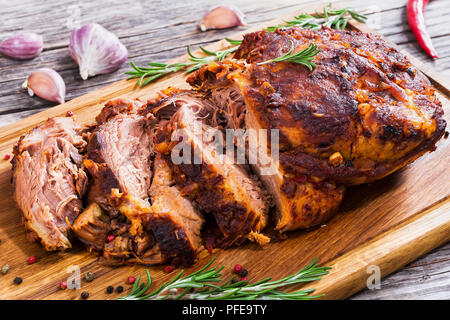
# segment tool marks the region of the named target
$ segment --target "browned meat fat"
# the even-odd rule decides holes
[[[87,177],[82,168],[82,157],[79,151],[85,147],[85,142],[80,135],[81,129],[70,117],[64,118],[52,118],[20,138],[19,142],[14,146],[14,157],[12,161],[13,171],[12,181],[14,198],[18,206],[22,211],[26,229],[30,231],[31,237],[39,239],[46,250],[63,250],[71,247],[68,223],[72,223],[82,210],[82,203],[81,198],[84,194],[87,183]]]
[[[150,218],[150,224],[156,240],[166,261],[176,264],[190,265],[194,263],[198,253],[203,249],[201,235],[201,230],[204,220],[202,216],[189,200],[181,196],[180,192],[174,185],[169,166],[159,153],[157,154],[154,161],[154,176],[150,192],[152,203],[152,214]]]

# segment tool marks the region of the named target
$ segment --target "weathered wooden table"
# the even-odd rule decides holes
[[[212,0],[202,0],[193,2],[179,1],[142,0],[84,1],[57,0],[49,1],[24,0],[20,2],[5,0],[0,0],[0,40],[21,31],[37,32],[44,37],[44,50],[39,57],[28,61],[17,61],[0,56],[0,126],[7,125],[54,105],[36,97],[29,97],[20,86],[31,70],[41,67],[50,67],[59,72],[65,80],[68,100],[124,78],[123,72],[129,69],[128,64],[124,64],[121,69],[112,74],[97,76],[86,81],[80,78],[78,68],[69,55],[67,46],[71,29],[90,22],[97,22],[118,35],[129,51],[129,59],[140,65],[150,61],[163,62],[184,54],[186,44],[196,46],[216,41],[236,32],[235,30],[201,32],[195,27],[204,11],[215,4]],[[450,13],[450,0],[433,0],[429,3],[425,16],[429,33],[441,58],[435,61],[427,57],[416,43],[407,23],[405,7],[407,0],[338,1],[332,1],[336,7],[351,6],[367,13],[370,27],[408,51],[439,72],[445,77],[450,78],[450,27],[446,20]],[[354,296],[353,299],[450,299],[450,244],[447,244],[382,280],[380,290],[365,290]],[[316,1],[294,0],[277,1],[265,0],[246,1],[228,0],[221,3],[236,5],[245,13],[248,25],[253,26],[311,4]]]

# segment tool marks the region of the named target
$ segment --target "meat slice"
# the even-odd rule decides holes
[[[94,243],[97,250],[102,250],[107,263],[114,264],[136,261],[146,264],[162,263],[162,258],[158,248],[155,243],[149,222],[149,218],[151,214],[148,194],[151,180],[151,158],[153,151],[153,143],[154,119],[151,114],[145,115],[136,113],[144,105],[138,101],[116,100],[108,102],[97,117],[97,125],[89,137],[87,148],[87,154],[84,163],[93,179],[88,196],[88,202],[98,204],[109,217],[110,223],[108,233],[114,237],[113,241],[105,243],[103,232],[97,235],[100,239],[93,241],[86,238],[86,233],[77,231],[77,235],[85,242]]]
[[[202,138],[206,132],[222,135],[220,131],[212,128],[210,124],[216,125],[218,121],[214,117],[217,110],[208,100],[194,95],[190,92],[181,92],[177,91],[161,99],[148,104],[152,107],[156,115],[166,107],[176,106],[177,110],[168,123],[158,131],[156,149],[164,155],[168,162],[171,169],[173,178],[182,195],[194,200],[203,211],[213,215],[220,231],[220,237],[215,236],[215,245],[225,247],[243,240],[248,239],[264,244],[268,242],[269,238],[261,234],[262,229],[266,226],[269,206],[266,195],[255,180],[251,179],[243,169],[231,161],[220,161],[220,151],[212,140],[206,140]],[[172,156],[179,151],[173,151],[184,145],[191,150],[190,163],[183,162],[179,163],[174,162]],[[196,132],[199,127],[201,132]]]
[[[409,62],[407,58],[383,40],[381,36],[357,32],[332,30],[324,27],[319,30],[310,30],[294,27],[268,32],[262,31],[246,34],[232,61],[213,63],[203,67],[187,79],[192,86],[206,95],[210,95],[225,117],[227,127],[252,129],[279,130],[279,159],[268,158],[254,165],[254,170],[261,171],[264,162],[271,164],[273,175],[259,175],[276,201],[279,214],[277,229],[284,231],[309,227],[323,223],[336,211],[342,198],[345,186],[367,183],[383,178],[435,148],[435,144],[445,131],[442,107],[428,79]],[[288,62],[257,64],[286,54],[294,43],[295,52],[307,47],[311,43],[317,44],[321,52],[313,58],[317,67],[311,72],[302,65]],[[271,154],[272,146],[268,140],[266,150]]]
[[[204,220],[202,216],[189,200],[181,196],[180,192],[174,184],[169,167],[165,160],[157,153],[154,162],[154,176],[150,190],[152,202],[152,214],[150,218],[150,224],[156,240],[165,259],[173,264],[192,265],[196,259],[198,253],[203,249],[201,235],[201,230]]]
[[[12,161],[12,178],[14,198],[18,206],[22,211],[26,229],[30,231],[30,238],[41,242],[44,248],[49,251],[54,250],[62,250],[71,248],[70,235],[68,223],[72,223],[82,210],[82,203],[81,198],[85,192],[87,184],[87,176],[82,168],[82,156],[80,152],[85,146],[85,142],[81,136],[81,129],[71,118],[51,118],[41,125],[35,128],[20,138],[19,142],[14,147],[14,157]]]

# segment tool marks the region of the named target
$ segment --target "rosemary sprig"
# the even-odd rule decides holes
[[[329,267],[321,267],[316,263],[316,259],[298,272],[294,274],[278,280],[274,281],[269,277],[254,283],[250,283],[247,281],[239,281],[232,284],[232,278],[220,285],[218,283],[223,281],[221,272],[225,266],[209,268],[214,261],[214,257],[211,261],[199,270],[189,275],[182,277],[184,270],[182,270],[171,280],[152,292],[148,293],[147,292],[151,285],[152,281],[150,273],[146,270],[147,277],[148,279],[146,283],[140,283],[140,277],[137,278],[131,292],[127,295],[117,299],[124,300],[162,300],[171,299],[210,300],[279,300],[308,300],[321,297],[323,295],[310,295],[315,289],[309,289],[292,292],[286,292],[280,291],[277,289],[291,285],[301,283],[312,282],[321,279],[322,276],[328,274]]]
[[[342,30],[346,27],[349,20],[353,19],[360,22],[365,23],[368,18],[364,15],[359,13],[349,8],[346,8],[338,10],[333,9],[330,4],[324,8],[323,13],[316,13],[312,15],[308,14],[302,14],[293,18],[295,20],[285,21],[285,24],[276,26],[269,27],[265,30],[272,32],[279,28],[283,28],[295,26],[316,30],[321,28],[323,26],[338,30]]]
[[[294,49],[294,44],[291,39],[291,49],[287,53],[282,56],[262,62],[258,63],[258,65],[262,65],[267,64],[273,62],[279,62],[283,61],[290,62],[303,65],[311,71],[317,65],[312,61],[314,58],[320,51],[316,44],[312,43],[305,49],[297,52],[296,53],[292,53]]]

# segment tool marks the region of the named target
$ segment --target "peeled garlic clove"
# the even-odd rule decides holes
[[[31,73],[22,85],[23,89],[28,89],[28,93],[32,96],[35,94],[40,97],[46,100],[60,103],[64,103],[65,96],[66,92],[66,87],[64,82],[61,76],[57,72],[52,69],[48,68],[41,68]]]
[[[15,35],[7,39],[0,43],[0,53],[13,58],[22,60],[29,59],[33,58],[37,56],[42,52],[43,48],[43,41],[42,36],[34,33],[24,33],[22,34]]]
[[[241,11],[234,7],[220,6],[216,6],[208,11],[203,17],[201,22],[199,26],[202,32],[211,29],[224,29],[233,27],[238,26],[246,26],[246,23],[244,21],[244,15]]]
[[[89,77],[99,74],[104,74],[112,72],[118,69],[128,58],[128,52],[126,48],[115,35],[96,23],[91,23],[74,30],[71,35],[70,39],[69,50],[72,57],[79,65],[80,74],[82,79],[85,80]]]

